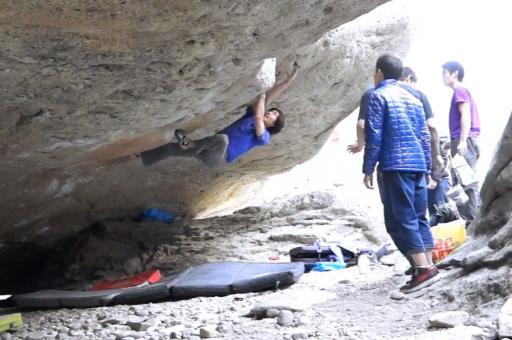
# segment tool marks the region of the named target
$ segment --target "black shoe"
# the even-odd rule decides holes
[[[404,275],[408,275],[407,276],[415,274],[414,273],[414,267],[412,266],[408,268],[404,273]]]
[[[191,146],[190,145],[191,140],[185,135],[185,131],[184,131],[180,129],[176,129],[174,133],[176,139],[178,143],[182,149],[187,149]]]

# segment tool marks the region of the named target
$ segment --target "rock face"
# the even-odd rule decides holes
[[[495,158],[481,189],[482,204],[480,213],[470,226],[468,230],[470,239],[441,263],[444,267],[450,265],[460,268],[452,274],[453,282],[445,286],[444,293],[450,300],[456,300],[476,308],[485,308],[495,304],[495,311],[504,303],[506,297],[512,294],[512,272],[511,268],[512,250],[512,165],[512,115],[504,131],[500,143],[497,148]]]
[[[501,309],[498,319],[498,329],[500,338],[508,338],[512,337],[512,299],[508,299],[507,301]]]
[[[179,215],[196,214],[235,197],[246,184],[265,176],[286,170],[314,155],[336,123],[357,107],[361,92],[369,85],[376,56],[387,50],[403,56],[409,42],[407,19],[394,13],[387,5],[363,17],[386,0],[260,1],[212,1],[200,0],[174,1],[107,1],[87,2],[54,0],[49,1],[5,1],[0,4],[0,73],[1,123],[0,130],[0,187],[1,191],[0,264],[3,274],[0,279],[0,288],[7,291],[19,277],[20,271],[30,274],[56,245],[65,243],[94,222],[114,217],[131,216],[148,206],[163,207]],[[301,72],[295,84],[277,103],[287,114],[287,127],[269,146],[252,152],[228,168],[210,171],[193,159],[170,159],[149,168],[143,168],[139,161],[125,157],[170,141],[173,129],[184,128],[194,138],[207,136],[223,128],[239,116],[247,102],[278,79],[282,79],[294,59],[301,65]]]
[[[56,255],[48,257],[41,270],[34,274],[37,280],[32,281],[27,289],[33,289],[54,286],[68,286],[82,289],[95,280],[112,279],[128,276],[158,267],[164,276],[181,271],[190,266],[211,262],[230,261],[249,261],[264,262],[273,261],[286,262],[290,261],[289,250],[300,245],[311,244],[317,239],[325,241],[342,241],[344,246],[349,249],[364,248],[376,249],[384,237],[373,222],[370,226],[367,216],[358,212],[347,211],[334,192],[312,192],[282,201],[278,198],[266,206],[247,207],[230,215],[201,219],[183,219],[170,224],[159,222],[105,221],[78,234],[71,244],[63,245]]]
[[[430,317],[429,320],[430,325],[435,328],[450,328],[465,324],[469,318],[469,314],[464,311],[449,311],[435,314]]]

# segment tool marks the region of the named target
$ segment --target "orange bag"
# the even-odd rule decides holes
[[[441,223],[431,228],[434,240],[434,248],[432,254],[434,262],[438,262],[452,252],[465,241],[466,237],[465,220],[460,219],[447,223]]]

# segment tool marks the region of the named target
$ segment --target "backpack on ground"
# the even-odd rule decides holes
[[[338,242],[326,243],[317,243],[316,244],[301,246],[294,248],[289,251],[291,262],[302,262],[306,263],[327,262],[334,262],[338,261],[341,254],[347,267],[352,266],[357,264],[357,258],[354,252],[343,247]]]

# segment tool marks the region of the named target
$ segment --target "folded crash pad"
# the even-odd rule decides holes
[[[204,264],[191,268],[172,285],[171,290],[171,297],[176,298],[184,298],[200,296],[221,296],[236,293],[242,293],[289,286],[297,281],[300,276],[304,273],[304,267],[303,263],[257,263],[235,262],[221,262]]]
[[[172,285],[183,275],[189,270],[186,270],[179,274],[162,278],[159,282],[141,287],[133,287],[128,289],[124,289],[117,295],[113,298],[112,303],[113,305],[118,304],[133,304],[153,302],[169,299]]]
[[[181,274],[162,278],[158,283],[143,286],[115,289],[96,291],[56,290],[43,290],[30,293],[13,295],[14,306],[32,308],[40,308],[79,307],[81,308],[105,306],[119,304],[131,304],[153,302],[170,298],[170,290],[171,286]]]
[[[46,290],[12,296],[15,305],[19,307],[39,308],[50,307],[56,308],[61,307],[95,307],[119,304],[129,304],[155,302],[167,299],[178,299],[202,296],[222,296],[235,293],[241,293],[286,287],[296,282],[304,272],[304,264],[300,262],[294,263],[259,263],[237,262],[221,262],[205,264],[189,268],[176,275],[165,277],[159,281],[145,286],[96,291]]]
[[[1,315],[0,316],[0,332],[2,332],[16,329],[22,325],[22,317],[20,313],[13,313],[15,314]]]
[[[43,308],[48,307],[52,308],[63,307],[80,307],[84,308],[89,307],[96,307],[109,305],[114,297],[120,294],[123,289],[113,289],[115,290],[93,291],[83,291],[61,290],[44,290],[23,294],[17,294],[12,296],[15,306],[34,308]]]

